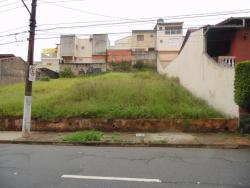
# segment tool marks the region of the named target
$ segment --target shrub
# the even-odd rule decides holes
[[[50,81],[50,77],[48,76],[44,76],[39,79],[41,81]]]
[[[235,72],[234,93],[235,102],[241,107],[247,110],[248,111],[250,111],[250,61],[245,61],[247,62],[242,62],[236,65]]]
[[[145,66],[145,65],[143,61],[137,61],[133,66],[133,68],[140,70],[141,70],[146,67]]]
[[[131,70],[131,63],[129,62],[124,62],[118,63],[112,62],[112,67],[114,71],[125,72],[127,72]]]
[[[59,75],[61,76],[59,77],[66,78],[71,78],[75,76],[72,70],[70,70],[72,69],[68,67],[64,69],[65,70],[60,71]]]

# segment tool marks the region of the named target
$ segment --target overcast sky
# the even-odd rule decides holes
[[[35,46],[35,61],[40,61],[41,49],[55,47],[55,43],[59,43],[59,38],[60,34],[78,34],[82,37],[88,37],[83,34],[100,33],[113,33],[108,36],[112,41],[130,34],[131,30],[136,29],[153,29],[156,22],[157,18],[164,18],[167,22],[176,21],[184,21],[184,28],[193,27],[197,27],[209,24],[215,24],[229,17],[250,16],[250,5],[249,0],[205,0],[176,0],[172,1],[166,0],[156,0],[152,1],[148,0],[71,0],[38,0],[37,13],[37,31]],[[27,10],[22,5],[21,0],[0,0],[0,18],[1,22],[0,35],[0,53],[12,53],[26,60],[27,54],[27,44],[29,17]],[[245,10],[239,14],[234,14],[215,16],[203,17],[183,18],[183,15],[188,15],[209,13],[230,11]],[[180,19],[171,19],[171,17],[181,15]],[[31,0],[25,0],[25,1],[30,8]],[[68,27],[66,28],[55,29],[55,27]],[[116,23],[108,25],[101,25],[99,24]],[[80,27],[74,27],[67,29],[71,26],[82,26]],[[53,30],[46,30],[53,27]],[[138,22],[138,20],[143,21],[145,22]],[[122,24],[120,22],[128,22]]]

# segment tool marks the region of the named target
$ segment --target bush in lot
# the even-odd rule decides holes
[[[72,69],[68,67],[64,69],[65,70],[60,71],[59,75],[61,76],[59,77],[66,78],[71,78],[75,76],[72,70],[70,70]]]
[[[234,85],[235,91],[234,89],[235,95],[234,94],[235,101],[240,107],[241,107],[247,110],[248,111],[250,111],[250,61],[245,61],[247,62],[242,62],[236,65],[235,72],[235,80]]]
[[[137,61],[133,66],[133,68],[140,70],[141,70],[146,67],[145,66],[145,65],[143,61]]]
[[[50,77],[48,76],[44,76],[39,79],[41,81],[50,81]]]
[[[127,72],[131,70],[131,63],[129,62],[122,62],[118,63],[112,62],[112,67],[114,71],[123,72]]]

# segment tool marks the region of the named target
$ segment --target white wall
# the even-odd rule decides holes
[[[157,38],[156,47],[157,51],[179,51],[181,47],[183,41],[183,37],[182,34],[170,35],[165,34],[165,30],[159,30],[161,31],[157,31]]]
[[[212,106],[216,109],[231,117],[239,117],[238,107],[234,101],[234,68],[230,67],[226,67],[219,65],[211,58],[206,54],[205,49],[205,40],[203,35],[203,31],[201,28],[200,30],[193,32],[190,36],[180,54],[170,63],[168,65],[162,66],[160,62],[157,62],[157,69],[160,74],[165,74],[171,77],[179,77],[180,82],[183,86],[189,90],[196,96],[205,100],[208,104]]]

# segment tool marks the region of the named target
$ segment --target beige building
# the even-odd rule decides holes
[[[177,22],[167,23],[162,19],[158,19],[157,23],[154,29],[155,29],[156,33],[156,45],[157,57],[157,61],[162,63],[166,65],[167,64],[174,59],[178,54],[180,49],[183,42],[183,22]]]
[[[143,62],[143,63],[151,66],[156,67],[156,53],[155,49],[156,43],[156,34],[154,30],[133,30],[132,33],[132,41],[131,45],[132,53],[132,64],[138,63],[139,62]]]
[[[132,43],[131,45],[132,51],[154,51],[155,49],[156,38],[156,34],[154,30],[133,30],[132,33]]]

